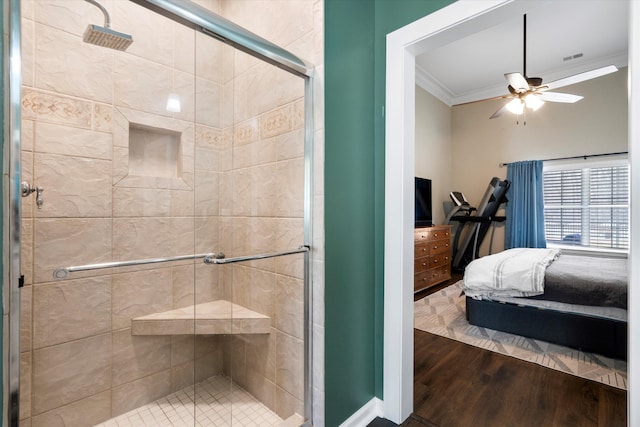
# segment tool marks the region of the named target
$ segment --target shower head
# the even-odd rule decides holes
[[[97,45],[122,51],[126,50],[133,41],[131,36],[111,29],[110,26],[110,18],[108,13],[104,7],[95,0],[84,0],[87,2],[99,8],[104,13],[105,22],[103,27],[91,24],[87,27],[83,35],[83,41]]]
[[[86,29],[83,36],[83,41],[97,45],[122,51],[126,50],[127,48],[133,41],[130,35],[115,31],[107,27],[103,27],[91,24]]]

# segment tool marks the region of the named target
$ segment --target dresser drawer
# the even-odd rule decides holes
[[[443,253],[449,254],[450,252],[450,242],[449,237],[445,239],[436,241],[431,243],[430,248],[430,255],[445,254]]]
[[[425,272],[419,273],[414,275],[414,291],[422,290],[423,289],[428,288],[431,284],[431,274],[430,270]]]
[[[450,262],[450,256],[448,252],[419,258],[414,259],[414,275],[425,271],[429,269],[441,266],[448,266]]]
[[[445,240],[441,240],[424,242],[416,242],[415,246],[414,255],[416,258],[425,256],[430,255],[434,255],[444,253],[449,253],[450,249],[450,243],[449,238]]]
[[[424,272],[420,273],[414,275],[414,291],[421,290],[437,284],[449,279],[450,279],[450,269],[448,265],[434,268]]]
[[[430,262],[429,264],[431,268],[436,267],[445,266],[449,266],[450,264],[450,255],[448,251],[447,252],[435,255],[430,258]]]
[[[430,268],[431,268],[431,257],[427,256],[428,257],[416,258],[414,261],[414,274],[422,273]]]
[[[450,266],[449,265],[445,265],[431,270],[432,279],[435,283],[433,284],[442,282],[451,278],[450,270]]]
[[[450,227],[428,227],[424,228],[416,229],[414,233],[414,239],[416,244],[418,244],[422,241],[436,240],[443,239],[450,239]]]

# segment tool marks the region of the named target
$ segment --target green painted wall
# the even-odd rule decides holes
[[[0,339],[0,353],[2,356],[2,360],[4,360],[4,340],[3,327],[4,305],[0,303],[0,334],[2,334],[2,339]],[[4,276],[4,253],[0,259],[0,302],[2,301],[3,295],[3,284],[2,284]],[[3,37],[3,41],[0,45],[0,74],[2,77],[2,81],[4,81],[4,47],[4,36]],[[0,120],[2,124],[0,127],[2,130],[2,139],[4,142],[4,135],[6,135],[5,127],[4,108],[4,100],[0,105]],[[0,34],[4,35],[4,21],[5,6],[0,7]],[[0,388],[0,402],[4,402],[3,398],[4,384],[4,366],[0,371],[0,384],[3,384]],[[2,224],[0,224],[0,241],[3,247],[3,228],[4,228]],[[4,82],[0,86],[0,91],[3,100],[5,99]],[[0,165],[3,165],[4,157],[3,159],[4,145],[0,151]],[[4,195],[0,200],[0,213],[3,212]],[[2,420],[5,414],[0,414],[0,420]]]
[[[375,196],[373,191],[375,175],[374,164],[374,118],[372,109],[374,102],[374,3],[369,0],[325,0],[325,266],[325,426],[337,426],[373,397],[375,388],[375,343],[372,323],[375,315],[374,222]]]
[[[452,0],[325,0],[325,299],[325,422],[327,427],[337,426],[374,397],[383,398],[383,261],[384,239],[384,118],[381,112],[385,102],[385,38],[386,34],[449,4]]]

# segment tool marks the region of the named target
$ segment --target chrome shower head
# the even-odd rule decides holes
[[[83,41],[97,45],[122,51],[126,50],[133,41],[130,35],[115,31],[107,27],[103,27],[91,24],[86,29],[83,35]]]
[[[110,27],[110,18],[108,13],[104,7],[95,0],[84,0],[87,2],[99,8],[102,12],[105,19],[104,27],[89,24],[83,35],[83,41],[97,45],[122,51],[126,50],[127,48],[133,41],[130,35],[113,30]]]

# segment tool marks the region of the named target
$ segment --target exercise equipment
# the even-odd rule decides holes
[[[445,219],[445,224],[449,224],[454,221],[459,223],[454,238],[452,260],[452,271],[462,272],[468,263],[479,257],[479,248],[492,224],[505,221],[506,217],[502,216],[496,216],[497,211],[503,203],[507,202],[506,193],[510,185],[509,181],[493,177],[490,182],[477,208],[470,205],[463,193],[454,191],[449,194],[454,206]]]

